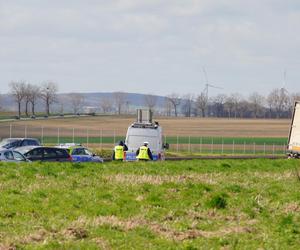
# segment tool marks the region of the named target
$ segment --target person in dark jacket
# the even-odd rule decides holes
[[[120,141],[116,147],[115,145],[112,156],[112,160],[114,160],[123,161],[124,157],[124,152],[128,150],[128,148],[126,144],[122,141]]]
[[[138,160],[147,161],[149,160],[153,160],[153,158],[150,148],[148,146],[149,143],[148,142],[144,142],[143,146],[140,147],[136,152],[136,157]]]

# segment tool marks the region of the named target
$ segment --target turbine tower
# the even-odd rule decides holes
[[[206,101],[208,101],[209,95],[209,88],[222,89],[223,89],[223,88],[210,84],[208,80],[207,73],[205,69],[205,67],[202,68],[204,74],[205,80],[205,87],[203,91],[204,95],[205,93]]]

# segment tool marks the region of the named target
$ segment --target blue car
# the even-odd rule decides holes
[[[62,144],[58,147],[63,148],[65,148],[69,153],[71,155],[73,163],[74,162],[103,162],[103,159],[100,157],[91,152],[90,150],[85,147],[84,147],[79,144],[80,145],[72,144]]]

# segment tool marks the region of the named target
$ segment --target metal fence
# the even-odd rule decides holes
[[[250,137],[242,138],[234,137],[230,138],[226,137],[209,137],[198,135],[200,136],[182,136],[174,135],[172,136],[165,136],[164,141],[170,144],[170,148],[169,151],[176,152],[186,152],[204,154],[229,154],[233,155],[244,154],[260,154],[265,155],[286,154],[286,138],[254,138]],[[109,130],[99,129],[60,127],[55,128],[51,127],[46,127],[9,124],[9,125],[0,125],[0,138],[24,137],[25,138],[38,138],[42,144],[51,145],[55,145],[63,143],[80,143],[92,148],[105,149],[111,149],[120,140],[124,140],[126,131],[115,130],[113,129]]]

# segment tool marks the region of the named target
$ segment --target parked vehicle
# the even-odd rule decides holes
[[[3,162],[29,162],[29,160],[22,154],[21,153],[14,150],[2,148],[1,150],[0,148],[0,161]]]
[[[125,143],[128,148],[125,159],[127,161],[133,161],[137,160],[136,157],[136,152],[144,143],[146,141],[148,142],[148,146],[151,151],[153,156],[153,160],[164,160],[165,158],[164,154],[165,150],[169,148],[169,144],[164,144],[163,139],[163,132],[161,127],[158,122],[152,122],[152,110],[146,110],[138,109],[137,112],[137,121],[128,127]]]
[[[103,159],[99,156],[98,156],[91,152],[88,148],[84,147],[80,144],[68,143],[64,144],[60,144],[58,148],[62,148],[66,149],[71,156],[73,162],[103,162]]]
[[[25,157],[31,161],[60,162],[68,162],[72,161],[72,158],[69,154],[66,149],[52,147],[34,146],[24,146],[26,147],[22,147],[15,149],[19,152],[22,153]]]
[[[0,147],[8,149],[12,149],[25,146],[40,146],[40,142],[37,139],[33,138],[5,138],[7,139],[3,139],[0,143]]]
[[[294,158],[300,158],[300,101],[296,101],[294,106],[294,110],[291,124],[290,129],[289,137],[288,142],[287,150],[288,152],[288,156]]]

